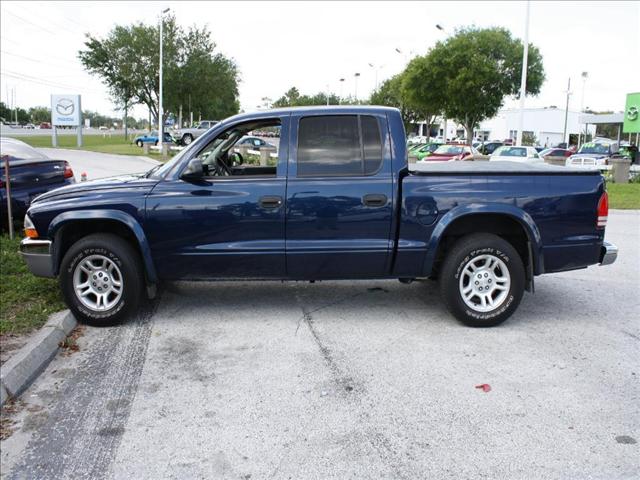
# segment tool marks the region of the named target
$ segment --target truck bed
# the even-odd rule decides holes
[[[500,161],[491,162],[487,161],[433,161],[431,162],[418,162],[409,164],[409,173],[417,175],[442,174],[501,174],[516,175],[520,174],[531,175],[588,175],[601,174],[597,168],[579,168],[550,165],[542,163],[538,164],[532,164],[516,162]]]

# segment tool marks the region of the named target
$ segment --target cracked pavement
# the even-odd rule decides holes
[[[432,478],[633,478],[640,472],[640,415],[639,358],[640,212],[611,212],[606,237],[621,248],[616,264],[536,278],[536,295],[526,294],[518,312],[505,325],[491,329],[471,329],[458,324],[445,310],[433,282],[416,282],[408,286],[395,281],[292,283],[269,282],[179,283],[165,285],[159,298],[137,318],[117,327],[87,328],[78,353],[57,357],[22,397],[24,403],[14,416],[16,432],[2,443],[2,478],[106,478],[123,479],[194,478],[239,479],[376,478],[399,479]],[[483,383],[491,384],[490,393],[474,388]]]

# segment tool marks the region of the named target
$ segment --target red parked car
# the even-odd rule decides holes
[[[470,145],[458,144],[444,144],[439,147],[430,155],[421,160],[423,162],[434,161],[467,160],[471,160],[475,154],[478,154],[478,151]]]
[[[571,156],[574,152],[568,149],[556,148],[547,148],[538,154],[542,157],[553,156],[562,157],[566,157],[564,158]]]
[[[52,128],[50,123],[48,122],[43,122],[39,125],[39,129],[50,129]]]

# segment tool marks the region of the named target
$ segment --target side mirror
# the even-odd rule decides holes
[[[241,154],[237,152],[232,152],[229,156],[230,161],[233,166],[238,166],[243,164],[243,158]]]
[[[181,178],[190,180],[199,179],[204,176],[204,170],[202,160],[198,158],[194,158],[189,161],[187,166],[183,172]]]

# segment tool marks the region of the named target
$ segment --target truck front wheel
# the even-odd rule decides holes
[[[184,145],[188,145],[193,142],[193,138],[191,134],[186,134],[182,137],[181,142]]]
[[[139,256],[129,243],[120,237],[110,234],[92,234],[79,240],[69,248],[62,261],[60,268],[59,279],[65,302],[79,321],[95,325],[107,325],[115,323],[136,310],[142,295],[144,284],[143,271]]]
[[[442,267],[440,277],[441,293],[447,307],[459,321],[471,327],[490,327],[500,324],[510,317],[517,308],[523,295],[525,284],[525,273],[522,259],[513,246],[503,239],[493,234],[482,233],[469,235],[460,239],[448,253]]]

